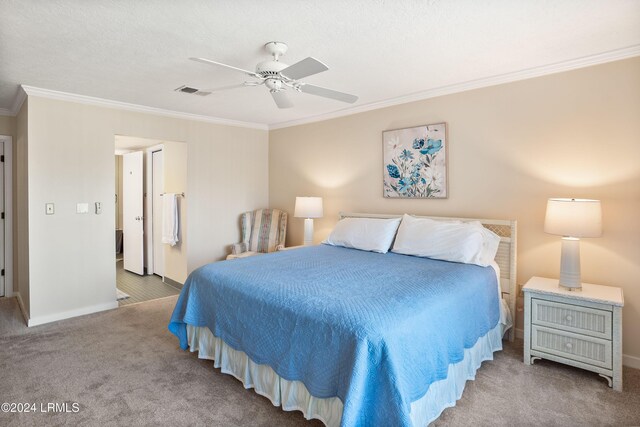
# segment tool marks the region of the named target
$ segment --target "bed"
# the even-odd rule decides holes
[[[245,259],[209,264],[194,271],[186,281],[168,327],[179,339],[181,348],[197,352],[200,358],[213,359],[217,367],[241,380],[246,388],[252,388],[286,410],[301,410],[308,419],[317,418],[328,426],[359,426],[374,425],[425,426],[460,398],[466,381],[473,378],[482,361],[492,359],[493,352],[501,350],[504,331],[510,327],[510,313],[515,313],[516,221],[480,220],[481,224],[500,236],[498,251],[491,266],[482,267],[391,253],[384,254],[324,245],[312,246]],[[346,213],[340,218],[393,218],[398,216]]]

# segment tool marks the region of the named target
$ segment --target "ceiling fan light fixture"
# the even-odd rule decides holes
[[[282,89],[282,82],[280,79],[274,78],[269,78],[265,80],[265,85],[272,91],[278,91]]]
[[[274,60],[267,60],[269,61],[264,61],[257,64],[256,69],[256,74],[264,78],[274,77],[279,76],[280,71],[288,67],[288,65]]]

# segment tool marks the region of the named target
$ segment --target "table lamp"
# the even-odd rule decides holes
[[[313,245],[313,218],[319,218],[323,216],[323,205],[321,197],[296,197],[294,217],[305,218],[304,227],[304,245]]]
[[[580,268],[580,237],[600,237],[602,230],[601,205],[599,200],[565,198],[550,198],[547,203],[544,231],[547,233],[562,236],[561,267],[559,285],[570,290],[581,290],[582,286]]]

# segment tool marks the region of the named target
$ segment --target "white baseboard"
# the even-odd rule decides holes
[[[107,310],[118,308],[118,302],[114,301],[108,303],[91,306],[73,310],[66,311],[44,316],[35,317],[28,320],[28,326],[30,327],[40,325],[70,318],[94,313]]]
[[[623,365],[626,366],[637,369],[640,369],[640,357],[639,357],[628,355],[623,354]]]
[[[626,366],[637,369],[640,369],[640,357],[639,357],[623,354],[623,365]],[[524,333],[523,329],[515,329],[516,333],[516,338],[523,339],[524,337]]]
[[[15,291],[14,295],[16,296],[19,306],[21,312],[24,319],[28,326],[29,321],[29,318],[26,310],[20,293]]]

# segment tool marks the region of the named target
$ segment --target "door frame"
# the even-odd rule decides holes
[[[4,209],[5,213],[4,226],[4,232],[5,236],[4,240],[5,274],[5,297],[11,297],[15,296],[13,284],[13,191],[13,137],[0,134],[0,140],[4,145]]]
[[[146,236],[146,241],[147,255],[146,253],[147,274],[151,275],[155,274],[153,269],[154,263],[153,248],[154,250],[153,231],[153,151],[163,151],[164,155],[164,143],[145,148],[146,175],[145,192],[145,222],[144,224]],[[164,275],[162,275],[162,279],[164,282]]]

